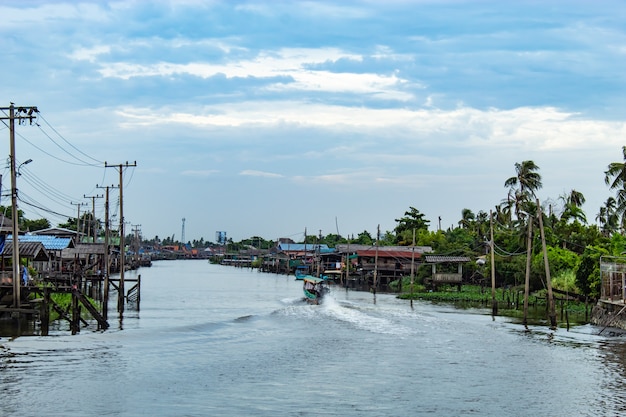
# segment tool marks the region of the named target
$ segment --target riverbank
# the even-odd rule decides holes
[[[491,288],[483,287],[476,285],[462,285],[460,289],[456,286],[441,287],[440,291],[429,291],[416,284],[414,292],[403,292],[398,295],[399,299],[429,301],[437,303],[447,303],[459,308],[493,308]],[[570,326],[588,324],[592,314],[593,304],[585,303],[577,300],[560,297],[556,297],[555,302],[558,326],[566,328]],[[523,320],[523,292],[516,288],[503,289],[498,287],[495,292],[495,299],[497,303],[497,315]],[[544,290],[530,295],[528,302],[529,307],[527,319],[529,323],[540,325],[544,323],[548,324],[546,296]]]

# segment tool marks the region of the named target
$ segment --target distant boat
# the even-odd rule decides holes
[[[330,290],[325,279],[309,276],[304,278],[303,279],[303,290],[305,297],[306,301],[312,304],[320,304],[323,298]]]
[[[325,270],[323,273],[323,278],[327,280],[336,282],[337,281],[341,281],[342,275],[343,275],[341,270]]]

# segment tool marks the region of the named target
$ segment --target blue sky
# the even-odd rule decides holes
[[[215,231],[224,231],[236,241],[253,236],[302,238],[302,232],[345,235],[391,230],[411,205],[424,213],[432,228],[457,226],[463,209],[490,211],[506,197],[505,180],[515,174],[514,163],[533,159],[544,181],[539,199],[559,210],[559,197],[574,189],[585,194],[587,219],[592,224],[603,202],[613,194],[603,182],[607,164],[621,160],[626,130],[626,5],[620,1],[465,1],[461,0],[313,1],[0,1],[0,105],[39,106],[38,126],[17,127],[16,161],[34,160],[22,168],[18,183],[20,206],[28,218],[48,217],[54,225],[76,216],[78,207],[91,211],[92,196],[105,194],[98,186],[118,185],[118,171],[104,164],[137,163],[124,170],[124,214],[127,231],[137,227],[145,238],[181,236],[185,217],[185,240],[215,240]],[[5,165],[2,204],[8,204],[9,172]],[[9,129],[0,125],[0,137],[5,136],[5,158],[9,155]],[[104,219],[104,199],[97,198],[96,216]],[[120,193],[111,189],[111,204],[115,207]]]

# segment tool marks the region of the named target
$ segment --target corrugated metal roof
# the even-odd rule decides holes
[[[49,256],[42,243],[38,242],[21,242],[20,238],[19,245],[19,253],[20,257],[30,258],[36,261],[49,261]],[[13,244],[5,244],[2,251],[2,256],[8,257],[13,256]]]
[[[55,227],[50,227],[52,228],[43,229],[32,232],[32,234],[41,235],[55,236],[70,237],[77,235],[76,231],[70,229]]]
[[[410,259],[414,256],[416,260],[424,256],[416,250],[415,250],[414,254],[412,251],[388,250],[383,251],[381,250],[376,251],[376,249],[370,249],[366,250],[360,250],[356,251],[358,256],[363,257],[373,257],[377,256],[380,258],[397,258]]]
[[[454,263],[469,262],[471,258],[463,256],[450,256],[430,255],[426,255],[424,260],[428,263],[442,263],[449,262]]]
[[[335,246],[339,252],[343,253],[350,252],[350,253],[362,251],[376,250],[376,245],[339,244]],[[386,251],[390,251],[407,252],[411,253],[413,251],[412,246],[378,246],[378,252]],[[415,246],[415,253],[428,253],[433,251],[431,246]]]
[[[69,247],[73,247],[73,240],[68,237],[60,237],[44,235],[19,235],[19,243],[21,244],[27,242],[41,242],[46,250],[62,250]],[[7,235],[7,244],[12,241],[12,235]]]
[[[90,254],[102,255],[105,253],[104,244],[94,243],[84,244],[78,243],[75,248],[67,248],[62,251],[62,258],[71,258],[75,255],[92,255]]]
[[[308,252],[313,252],[318,250],[322,253],[326,253],[334,251],[334,249],[329,247],[325,244],[311,244],[289,243],[282,242],[278,244],[278,249],[282,251],[297,252],[302,252],[306,250]]]

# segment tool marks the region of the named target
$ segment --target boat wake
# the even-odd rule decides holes
[[[330,294],[325,297],[320,305],[309,305],[304,298],[283,300],[285,307],[275,312],[278,314],[296,317],[309,321],[309,322],[323,320],[331,321],[340,325],[347,325],[354,328],[375,333],[402,336],[417,334],[416,330],[400,322],[401,319],[415,320],[416,315],[399,314],[395,311],[347,300],[337,300]]]

